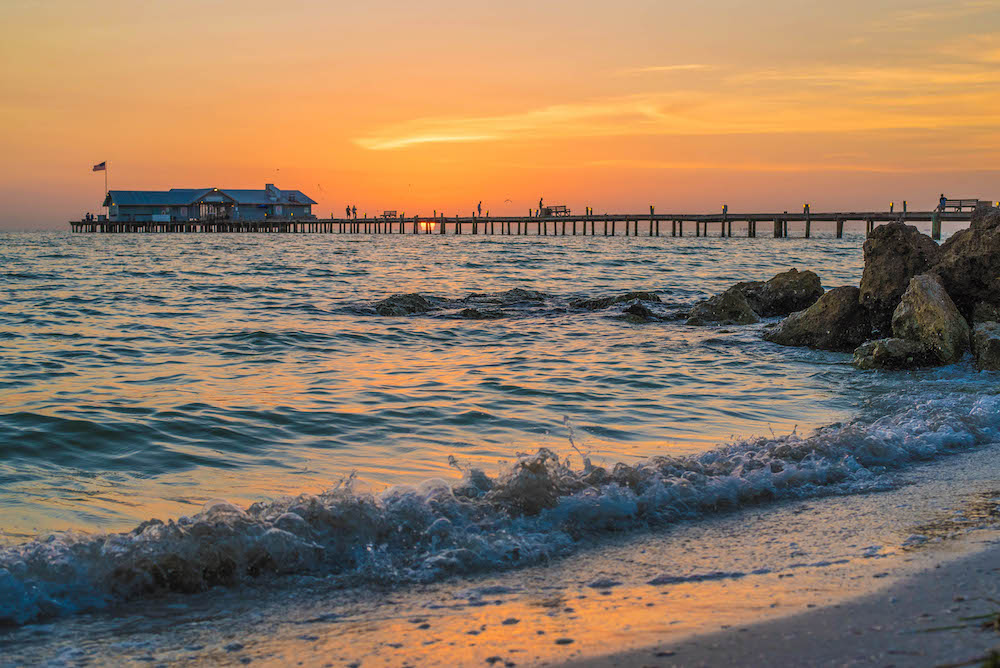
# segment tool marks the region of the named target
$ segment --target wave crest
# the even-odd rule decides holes
[[[893,481],[885,474],[910,462],[998,440],[1000,397],[963,395],[926,399],[891,417],[826,427],[812,434],[748,439],[698,455],[685,457],[659,456],[637,463],[598,467],[584,457],[580,466],[548,449],[518,456],[495,479],[476,469],[465,469],[460,481],[428,480],[416,486],[395,486],[377,495],[355,492],[350,480],[324,493],[256,503],[245,509],[221,500],[211,501],[198,514],[169,521],[149,520],[129,532],[117,534],[59,534],[0,550],[0,622],[22,624],[50,616],[107,607],[118,602],[165,592],[196,592],[269,574],[311,573],[325,575],[344,584],[425,582],[456,573],[513,568],[566,554],[584,537],[604,532],[665,524],[728,508],[775,499],[885,489]]]

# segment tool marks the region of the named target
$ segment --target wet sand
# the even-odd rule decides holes
[[[981,665],[993,651],[1000,651],[1000,633],[994,625],[1000,612],[1000,542],[993,540],[982,551],[917,572],[882,590],[857,599],[774,620],[613,655],[584,659],[563,664],[574,668],[680,666],[938,666]]]

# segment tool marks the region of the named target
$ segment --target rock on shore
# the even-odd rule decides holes
[[[996,322],[985,322],[977,325],[973,331],[972,346],[977,368],[984,370],[1000,370],[1000,325]]]
[[[1000,210],[988,206],[986,207],[978,207],[974,212],[971,220],[970,229],[978,231],[985,231],[1000,227]]]
[[[620,317],[626,321],[635,324],[640,324],[657,321],[659,318],[647,307],[638,300],[624,309]]]
[[[376,303],[375,310],[379,315],[386,316],[395,317],[427,312],[435,308],[434,304],[422,295],[415,293],[393,295]]]
[[[621,295],[597,298],[581,299],[574,300],[569,303],[571,307],[589,310],[601,310],[619,303],[634,301],[647,302],[661,302],[659,296],[653,292],[640,291],[638,292],[631,292]]]
[[[757,314],[751,307],[739,286],[733,286],[724,292],[699,303],[691,311],[687,321],[687,325],[706,325],[710,324],[729,325],[740,325],[756,323],[760,320]]]
[[[865,265],[860,285],[860,302],[870,312],[873,327],[876,332],[886,332],[890,330],[892,314],[913,277],[927,271],[937,263],[941,256],[941,248],[930,237],[919,232],[916,227],[899,222],[877,226],[863,245],[864,261]]]
[[[741,291],[752,309],[761,317],[783,316],[807,308],[816,302],[824,293],[819,276],[811,271],[799,271],[795,268],[778,274],[769,280],[738,283],[735,287]]]
[[[765,339],[778,344],[792,346],[804,346],[833,351],[851,351],[868,338],[871,332],[868,311],[859,303],[859,289],[852,286],[843,286],[828,291],[814,304],[807,309],[794,313],[763,334]]]
[[[978,302],[973,309],[972,320],[973,325],[986,322],[1000,322],[1000,306],[990,304],[983,302]]]
[[[895,337],[917,342],[925,346],[935,354],[942,363],[953,363],[961,360],[970,343],[970,332],[968,324],[946,291],[940,278],[936,274],[926,273],[913,277],[892,316],[892,330]]]
[[[858,347],[854,352],[854,365],[861,369],[906,369],[937,364],[937,356],[923,344],[915,341],[897,338],[886,338],[867,342]]]
[[[506,291],[495,293],[474,293],[460,300],[436,297],[429,297],[416,293],[394,294],[376,303],[374,307],[377,314],[382,316],[395,317],[426,313],[444,306],[469,305],[458,313],[458,317],[470,319],[490,319],[504,317],[504,313],[494,308],[479,308],[485,305],[512,305],[522,303],[537,303],[546,299],[548,295],[539,291],[521,288],[514,288]]]
[[[863,369],[879,368],[894,369],[959,362],[972,343],[979,367],[992,369],[1000,366],[1000,333],[995,322],[1000,321],[1000,210],[984,206],[975,212],[970,229],[959,231],[940,246],[914,227],[898,222],[876,227],[864,244],[865,267],[859,289],[844,287],[829,291],[808,309],[794,313],[763,335],[766,340],[781,344],[845,351],[855,346],[854,364]],[[872,335],[883,337],[860,345]],[[851,304],[852,290],[860,310]],[[974,337],[970,323],[976,327]]]
[[[942,279],[945,288],[963,314],[971,319],[977,304],[1000,306],[1000,223],[987,226],[986,220],[1000,220],[1000,214],[994,213],[979,217],[978,227],[961,230],[948,239],[941,247],[942,255],[934,270]]]
[[[759,321],[761,317],[784,315],[807,308],[816,302],[824,293],[819,277],[812,271],[799,271],[795,268],[778,274],[767,281],[755,281],[738,283],[723,292],[697,304],[690,312],[687,324],[692,325],[720,324],[725,325],[751,324]]]

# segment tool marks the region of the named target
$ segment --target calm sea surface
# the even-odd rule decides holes
[[[0,528],[8,542],[57,529],[124,530],[152,516],[165,518],[192,512],[214,497],[240,502],[326,488],[352,473],[375,489],[436,476],[455,477],[448,456],[495,471],[497,463],[542,446],[573,454],[570,439],[596,461],[612,464],[657,454],[699,452],[743,436],[805,429],[849,416],[858,397],[850,391],[844,356],[777,347],[760,341],[758,328],[693,328],[675,320],[638,325],[619,319],[625,303],[596,312],[570,308],[569,300],[643,290],[659,292],[665,318],[736,281],[765,278],[791,267],[816,270],[828,288],[860,280],[862,237],[810,239],[439,237],[391,237],[5,234],[0,239]],[[479,321],[458,318],[459,307],[406,317],[378,317],[372,303],[393,293],[410,292],[453,298],[514,288],[543,291],[544,301],[500,304],[503,319]]]

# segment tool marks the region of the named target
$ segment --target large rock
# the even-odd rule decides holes
[[[979,302],[974,306],[972,314],[972,324],[974,325],[985,322],[1000,322],[1000,306],[983,302]]]
[[[711,324],[728,325],[739,325],[755,323],[759,321],[759,317],[749,304],[743,293],[738,287],[734,286],[722,293],[701,302],[692,309],[687,320],[687,325],[707,325]]]
[[[393,295],[375,304],[375,309],[378,314],[384,316],[403,316],[418,313],[423,313],[432,310],[435,306],[431,301],[419,294],[415,293],[409,293],[407,294],[399,294]]]
[[[794,269],[778,274],[766,282],[759,281],[738,283],[736,287],[743,293],[752,309],[762,317],[783,316],[807,308],[813,304],[823,295],[824,291],[819,276],[810,270],[800,272]]]
[[[856,349],[854,353],[854,365],[861,369],[906,369],[937,364],[937,356],[928,347],[921,343],[905,339],[895,338],[886,338],[867,342]]]
[[[1000,325],[996,322],[987,322],[976,325],[973,332],[972,345],[977,367],[983,370],[1000,370]]]
[[[638,301],[657,302],[661,301],[657,293],[641,291],[639,292],[631,292],[621,295],[587,299],[579,299],[571,301],[570,305],[575,308],[580,308],[588,310],[599,310],[607,308],[615,304],[637,300]]]
[[[932,350],[942,363],[953,363],[959,361],[969,347],[970,333],[968,324],[946,291],[940,278],[936,274],[926,273],[913,277],[892,317],[892,329],[894,336],[922,343]]]
[[[792,346],[803,346],[836,351],[850,351],[869,338],[871,327],[867,311],[859,304],[859,289],[852,286],[844,286],[827,291],[815,304],[804,310],[792,314],[763,334],[765,339],[778,344]]]
[[[934,270],[942,278],[945,288],[967,319],[973,317],[973,311],[977,303],[1000,305],[1000,226],[985,227],[983,222],[979,227],[962,230],[951,236],[941,247],[942,255]]]
[[[892,314],[909,283],[911,278],[927,271],[938,262],[942,250],[930,237],[919,232],[915,227],[898,222],[877,226],[863,245],[865,265],[860,286],[860,301],[870,313],[873,326],[877,332],[887,332],[890,327]]]
[[[989,206],[981,206],[976,208],[972,216],[970,228],[974,230],[981,231],[989,230],[995,228],[1000,227],[1000,209]]]

